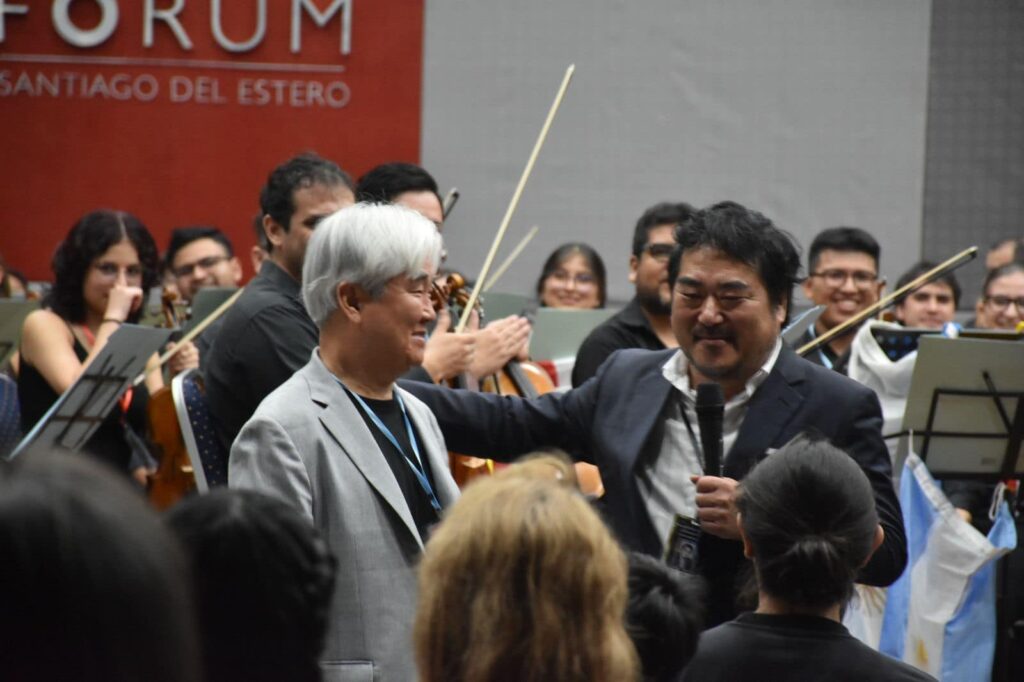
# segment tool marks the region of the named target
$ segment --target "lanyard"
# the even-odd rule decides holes
[[[130,385],[118,400],[119,405],[123,416],[126,416],[132,402],[135,388]],[[95,335],[84,323],[81,328],[83,334],[87,339],[89,346],[89,351],[95,344]]]
[[[825,351],[825,346],[823,345],[817,349],[822,365],[828,369],[834,369],[834,363],[829,358]],[[808,329],[811,339],[817,338],[817,337],[813,323]]]
[[[415,458],[415,462],[409,457],[401,446],[392,432],[382,421],[359,395],[345,388],[346,392],[354,398],[374,424],[403,457],[414,474],[420,486],[430,500],[431,505],[435,511],[440,512],[441,506],[425,473],[413,429],[401,396],[395,391],[395,396],[401,410],[407,433]]]

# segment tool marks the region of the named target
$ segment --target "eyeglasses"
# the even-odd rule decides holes
[[[94,263],[92,267],[105,279],[116,279],[121,271],[124,271],[126,279],[135,280],[141,280],[143,273],[143,269],[141,265],[132,265],[123,268],[115,263],[108,262]]]
[[[848,271],[837,269],[831,269],[822,271],[809,273],[811,277],[821,277],[827,285],[835,288],[842,287],[848,279],[852,279],[856,288],[861,289],[867,289],[878,281],[878,277],[877,273],[862,270]]]
[[[220,263],[229,259],[230,257],[223,255],[211,256],[203,258],[193,263],[182,265],[172,269],[172,273],[179,278],[189,277],[197,267],[207,270],[211,269]]]
[[[553,279],[561,285],[566,286],[570,281],[574,282],[577,289],[587,289],[595,287],[597,283],[597,279],[592,273],[582,272],[572,275],[565,270],[557,269],[548,276]]]
[[[667,262],[675,248],[675,244],[669,243],[648,243],[641,250],[649,255],[654,259],[661,262]]]
[[[1017,311],[1024,313],[1024,296],[1014,297],[1002,295],[985,296],[985,300],[993,309],[1000,311],[1007,309],[1011,304],[1015,304]]]

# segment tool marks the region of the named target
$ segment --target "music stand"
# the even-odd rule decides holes
[[[189,332],[237,291],[237,287],[205,287],[198,290],[191,304],[191,315],[181,330],[183,335]]]
[[[108,340],[105,346],[70,388],[63,393],[7,458],[11,460],[29,448],[56,448],[77,451],[86,443],[110,412],[114,405],[138,374],[144,370],[147,360],[170,338],[171,330],[123,324]]]
[[[2,300],[0,304],[0,367],[4,367],[18,346],[24,321],[28,314],[39,307],[39,302],[34,300]]]
[[[931,336],[921,336],[903,423],[903,430],[913,433],[914,448],[935,478],[984,480],[993,482],[1010,478],[1024,478],[1024,458],[1021,451],[1024,438],[1024,343]]]

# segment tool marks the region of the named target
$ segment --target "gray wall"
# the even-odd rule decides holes
[[[1014,236],[1024,236],[1024,30],[1024,4],[1014,0],[987,0],[983,2],[965,2],[961,0],[934,0],[928,106],[927,155],[922,253],[928,258],[939,261],[972,244],[982,246],[982,257],[956,272],[965,293],[960,307],[971,307],[979,292],[984,272],[983,255],[991,243]]]
[[[727,197],[763,211],[805,244],[824,226],[853,223],[871,230],[883,245],[884,266],[910,263],[920,254],[930,9],[928,0],[687,0],[571,0],[510,3],[449,0],[427,3],[422,161],[444,188],[457,185],[464,194],[445,231],[453,265],[473,276],[480,267],[567,64],[575,62],[578,71],[510,229],[506,251],[535,223],[542,231],[498,289],[529,293],[544,258],[558,244],[575,239],[590,242],[606,257],[611,297],[622,300],[632,295],[625,276],[632,225],[645,207],[660,200],[684,200],[701,206]]]

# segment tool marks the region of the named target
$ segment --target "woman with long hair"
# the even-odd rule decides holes
[[[122,211],[100,210],[86,214],[74,225],[53,256],[54,285],[39,309],[31,313],[24,322],[20,347],[21,361],[18,383],[23,432],[28,432],[63,392],[73,384],[121,325],[139,321],[150,288],[157,282],[159,272],[157,248],[148,230],[135,216]],[[132,447],[126,434],[125,423],[145,424],[145,393],[137,390],[122,399],[85,446],[85,450],[123,472],[128,472],[132,459]],[[148,374],[145,386],[151,393],[163,386],[159,371]]]
[[[452,508],[427,545],[419,571],[419,601],[414,634],[417,665],[421,682],[538,682],[545,679],[563,682],[627,682],[638,678],[637,657],[622,622],[628,592],[626,559],[608,530],[585,500],[558,481],[501,474],[472,484]]]
[[[558,248],[546,259],[536,286],[536,293],[540,305],[545,307],[590,309],[603,308],[606,302],[606,273],[603,261],[595,249],[587,244],[575,242],[564,244]]]
[[[695,681],[794,680],[931,680],[931,676],[873,650],[852,636],[840,622],[841,608],[851,597],[855,578],[885,537],[878,520],[871,483],[853,459],[823,439],[802,435],[760,463],[743,479],[736,503],[744,554],[752,560],[758,587],[758,609],[704,633],[682,679]]]

